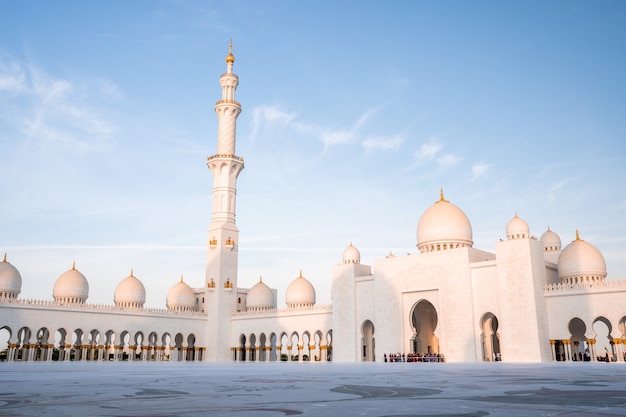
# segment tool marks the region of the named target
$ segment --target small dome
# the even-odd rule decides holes
[[[88,281],[82,273],[75,269],[75,264],[73,264],[71,269],[59,276],[54,285],[53,292],[54,301],[68,303],[85,303],[88,297],[89,289]]]
[[[21,291],[22,281],[21,276],[18,270],[6,260],[6,253],[2,262],[0,262],[0,298],[8,298],[12,299],[16,298]]]
[[[527,223],[516,214],[508,223],[506,227],[506,231],[507,239],[511,240],[512,239],[527,238],[530,236],[529,231],[529,227]]]
[[[121,281],[117,286],[114,293],[114,301],[116,306],[123,307],[142,308],[145,302],[146,294],[145,288],[141,281],[136,278],[131,270],[130,275]]]
[[[187,284],[185,283],[181,276],[181,280],[172,287],[168,292],[166,298],[167,309],[181,311],[189,311],[195,309],[195,295],[192,288]]]
[[[559,236],[548,228],[547,231],[541,236],[540,240],[544,247],[544,251],[557,251],[561,249],[561,240]]]
[[[232,42],[231,40],[229,47],[229,53],[226,58],[226,62],[231,64],[235,62],[235,59],[233,54],[232,53]]]
[[[352,245],[352,242],[350,242],[349,246],[344,250],[343,255],[343,263],[346,264],[359,264],[360,262],[360,253],[358,249]]]
[[[274,296],[272,290],[266,284],[262,282],[262,277],[258,283],[253,286],[248,292],[246,299],[246,308],[250,310],[269,309],[274,308]]]
[[[417,245],[420,252],[429,252],[464,247],[471,247],[473,243],[472,238],[472,228],[468,218],[462,210],[445,199],[441,190],[440,200],[425,211],[418,224],[417,231]]]
[[[603,281],[607,274],[605,260],[603,256],[597,248],[580,238],[577,231],[575,240],[565,247],[561,253],[558,260],[558,273],[561,283],[575,284],[578,283]]]
[[[289,308],[305,307],[309,307],[314,305],[316,301],[316,293],[314,287],[307,279],[302,276],[302,272],[300,272],[300,276],[293,281],[291,283],[288,287],[286,293],[286,303]]]

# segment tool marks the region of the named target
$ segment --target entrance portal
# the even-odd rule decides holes
[[[434,332],[436,328],[438,320],[438,315],[433,305],[429,301],[423,300],[416,304],[411,313],[410,319],[414,334],[411,340],[412,353],[431,354],[439,354],[439,342]]]
[[[497,332],[499,325],[497,317],[492,313],[489,312],[484,315],[481,321],[482,336],[483,358],[484,361],[500,361],[501,359],[500,342],[499,333]]]
[[[375,357],[374,353],[375,349],[374,341],[375,343],[374,334],[374,325],[370,320],[366,320],[362,325],[362,337],[361,341],[362,345],[362,362],[375,361]]]

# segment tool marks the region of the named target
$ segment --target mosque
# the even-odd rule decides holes
[[[214,178],[212,216],[207,238],[205,282],[201,287],[192,287],[182,279],[169,289],[164,309],[145,308],[145,286],[132,272],[115,287],[113,305],[88,304],[89,282],[74,265],[56,279],[50,300],[21,299],[22,276],[5,256],[0,265],[0,333],[8,334],[7,346],[0,346],[0,361],[283,361],[340,362],[385,361],[388,354],[426,355],[450,362],[479,362],[483,361],[530,362],[602,360],[624,362],[626,337],[626,280],[608,280],[604,255],[576,233],[576,239],[562,249],[560,237],[549,228],[539,239],[530,234],[528,223],[516,215],[503,228],[504,235],[492,252],[474,248],[472,225],[463,211],[441,195],[421,217],[416,230],[417,252],[401,256],[390,254],[367,265],[361,263],[359,249],[350,243],[332,270],[331,305],[316,305],[316,291],[311,282],[300,273],[285,290],[286,306],[277,306],[277,291],[261,280],[250,289],[238,287],[239,231],[235,222],[236,181],[244,166],[244,159],[235,154],[236,122],[242,108],[235,98],[239,78],[233,71],[232,43],[226,59],[226,71],[220,78],[222,96],[215,106],[218,119],[217,152],[206,160]],[[594,331],[598,322],[606,332]]]

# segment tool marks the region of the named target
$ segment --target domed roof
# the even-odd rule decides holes
[[[444,198],[442,189],[440,196],[440,200],[425,211],[418,224],[417,231],[417,246],[421,252],[428,252],[438,250],[450,249],[460,247],[472,246],[472,228],[468,218],[462,210]]]
[[[56,281],[53,288],[53,296],[56,301],[67,302],[75,302],[84,303],[88,297],[89,289],[88,281],[82,273],[75,269],[75,262],[71,269],[60,275]]]
[[[166,304],[168,309],[175,310],[191,310],[195,308],[195,295],[192,288],[188,284],[184,282],[182,276],[180,281],[173,286],[168,292],[166,298]]]
[[[0,297],[4,293],[11,295],[11,298],[16,297],[21,291],[22,281],[21,276],[18,270],[6,260],[6,253],[2,262],[0,262]]]
[[[541,236],[540,240],[544,247],[545,251],[560,250],[561,248],[561,240],[559,236],[548,227],[547,231]]]
[[[146,294],[145,288],[141,281],[135,277],[132,270],[131,271],[130,275],[122,280],[117,286],[114,293],[114,301],[117,306],[128,307],[142,307],[145,302]]]
[[[506,227],[506,234],[508,239],[525,238],[529,238],[529,227],[527,223],[522,219],[516,213],[514,217],[509,221]]]
[[[558,260],[558,274],[562,282],[574,278],[584,278],[603,279],[607,276],[605,259],[598,249],[589,243],[581,239],[577,231],[575,240],[565,247],[561,253]]]
[[[229,53],[226,58],[226,62],[229,63],[234,63],[235,59],[233,54],[232,53],[232,42],[231,40],[229,47]]]
[[[288,287],[286,293],[286,303],[288,307],[313,306],[316,301],[316,293],[314,287],[307,279],[302,276],[302,272],[300,272],[300,276],[295,279]]]
[[[248,292],[246,299],[246,307],[249,309],[263,309],[274,308],[274,296],[272,291],[269,286],[262,282],[262,278],[260,278],[259,282],[252,287]]]
[[[352,242],[350,242],[349,246],[344,250],[342,258],[343,258],[343,263],[348,263],[359,264],[360,262],[360,253],[358,249],[352,245]]]

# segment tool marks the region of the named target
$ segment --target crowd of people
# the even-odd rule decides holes
[[[384,353],[384,362],[445,362],[444,354],[426,353],[411,353],[407,354],[393,353],[388,355]]]

